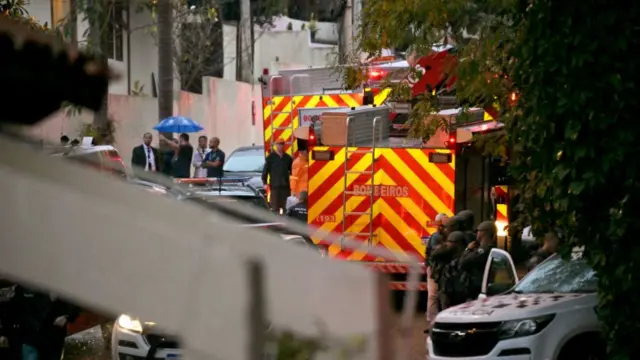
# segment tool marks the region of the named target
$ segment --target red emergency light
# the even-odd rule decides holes
[[[378,70],[371,70],[368,75],[370,80],[380,80],[384,77],[385,73],[384,71]]]
[[[309,134],[307,144],[307,151],[310,151],[313,147],[317,145],[317,140],[315,132],[312,126],[310,126],[309,129]]]
[[[449,138],[444,142],[446,148],[450,149],[451,150],[455,150],[457,145],[457,140],[455,131],[449,134]]]

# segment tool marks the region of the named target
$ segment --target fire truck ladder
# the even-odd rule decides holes
[[[378,123],[381,117],[375,117],[373,121],[372,145],[369,150],[349,150],[350,138],[349,128],[351,117],[347,117],[346,121],[345,140],[344,184],[343,195],[343,205],[341,249],[344,249],[344,238],[354,236],[368,236],[368,246],[373,245],[374,229],[373,223],[375,194],[375,182],[374,182],[376,154],[376,143]],[[347,199],[348,195],[363,196],[358,192],[352,191],[348,191],[348,175],[360,175],[365,174],[370,175],[370,206],[368,211],[362,212],[353,212],[347,211]],[[351,154],[369,154],[371,157],[371,169],[366,171],[355,171],[349,170],[349,162]],[[347,221],[347,217],[352,216],[369,216],[369,232],[348,232]]]
[[[292,134],[295,128],[292,113],[295,106],[294,95],[295,97],[294,81],[296,78],[309,77],[305,74],[297,74],[291,76],[289,79],[289,93],[282,95],[284,97],[282,101],[287,101],[288,103],[282,111],[270,111],[270,118],[271,140],[271,148],[278,139],[274,136],[276,131],[281,130],[285,131],[290,130]],[[274,126],[275,120],[281,115],[285,115],[289,120],[287,126]],[[270,95],[273,99],[273,83],[274,79],[281,79],[284,81],[286,78],[280,75],[274,75],[269,80]],[[293,145],[293,134],[290,141],[285,139],[285,145]],[[269,100],[268,104],[273,109],[275,105],[272,100]],[[293,146],[291,148],[293,152]]]

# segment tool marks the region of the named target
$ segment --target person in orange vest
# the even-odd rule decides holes
[[[308,151],[305,149],[300,149],[298,157],[294,161],[292,165],[292,174],[290,178],[290,186],[293,197],[299,198],[301,192],[305,192],[308,191],[308,168],[309,164],[308,159]]]

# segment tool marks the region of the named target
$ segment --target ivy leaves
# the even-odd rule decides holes
[[[634,335],[640,328],[635,319],[640,317],[640,310],[631,305],[640,298],[640,252],[635,239],[640,231],[640,190],[635,179],[640,169],[639,147],[635,143],[640,134],[640,126],[635,116],[640,109],[635,81],[639,75],[631,49],[639,45],[639,31],[633,20],[638,14],[638,7],[602,8],[596,0],[553,2],[549,0],[535,0],[517,21],[518,37],[512,52],[517,61],[512,73],[514,80],[523,90],[518,106],[519,113],[508,127],[511,138],[518,138],[519,159],[513,169],[525,199],[525,209],[533,223],[542,226],[558,225],[566,231],[570,246],[585,245],[586,257],[599,275],[599,304],[598,313],[609,341],[611,359],[637,358],[640,348]],[[597,11],[598,19],[591,17]]]

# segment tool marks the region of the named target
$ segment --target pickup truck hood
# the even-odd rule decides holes
[[[564,294],[514,294],[502,295],[476,300],[450,308],[438,314],[435,322],[448,323],[462,323],[504,321],[532,317],[565,311],[581,307],[595,307],[597,303],[597,294],[566,293]]]

